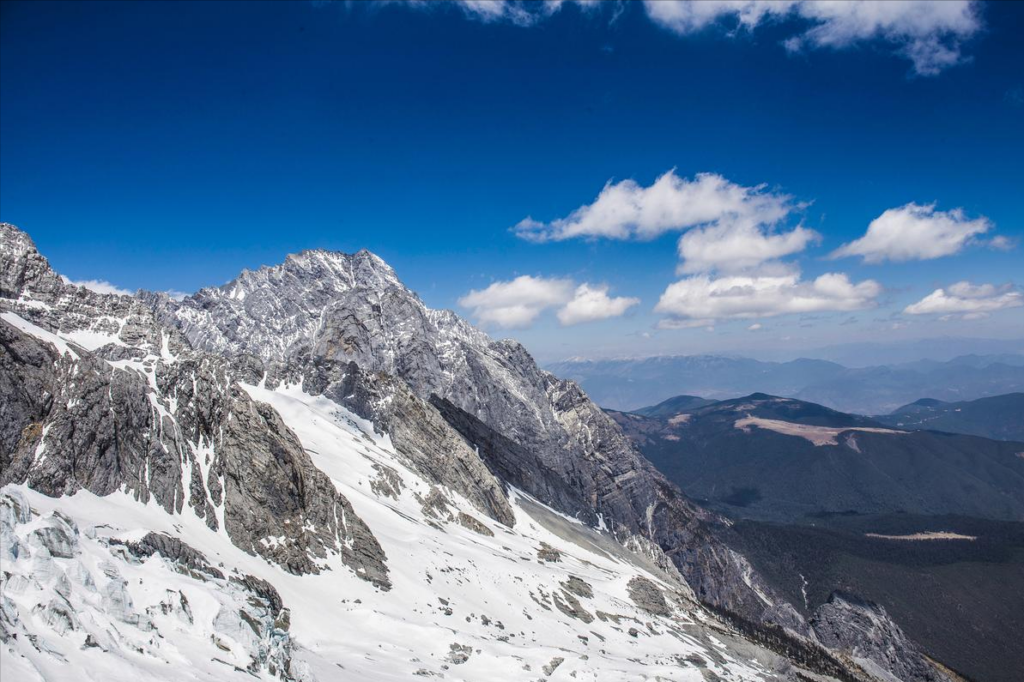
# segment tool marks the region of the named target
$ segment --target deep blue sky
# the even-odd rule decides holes
[[[625,317],[564,329],[546,312],[532,329],[511,331],[543,359],[574,355],[751,349],[758,345],[814,346],[846,340],[949,334],[1020,337],[1021,309],[997,312],[986,320],[945,324],[929,318],[892,332],[888,317],[937,288],[962,279],[998,284],[1021,279],[1022,252],[971,247],[949,258],[880,265],[821,260],[832,249],[859,236],[882,211],[914,201],[990,218],[998,235],[1024,236],[1024,3],[989,3],[981,8],[985,28],[963,45],[967,61],[931,77],[913,76],[908,62],[880,42],[790,55],[779,44],[795,30],[787,20],[736,35],[714,28],[681,37],[653,23],[639,6],[628,6],[614,22],[610,8],[586,13],[571,5],[530,27],[474,20],[453,7],[428,12],[396,6],[296,3],[3,3],[0,16],[0,218],[28,231],[56,268],[73,279],[103,279],[126,288],[191,290],[229,280],[243,268],[280,262],[287,253],[309,247],[375,251],[431,306],[456,308],[466,292],[523,274],[608,283],[613,293],[642,299]],[[751,320],[716,324],[716,330],[655,331],[652,307],[675,276],[677,233],[648,242],[582,241],[536,244],[519,239],[508,230],[525,216],[551,221],[594,199],[607,181],[633,178],[644,186],[673,167],[681,177],[713,171],[745,187],[763,183],[812,204],[802,217],[825,241],[792,260],[810,277],[832,270],[877,280],[887,288],[878,309],[856,313],[856,324],[838,326],[848,313],[811,321],[796,316],[769,318],[761,335],[745,332]]]

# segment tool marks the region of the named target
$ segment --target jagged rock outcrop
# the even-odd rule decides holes
[[[383,554],[371,533],[324,475],[314,467],[299,443],[271,408],[254,402],[241,389],[229,385],[219,392],[209,387],[228,378],[196,370],[183,377],[181,367],[171,371],[180,380],[172,381],[157,370],[157,380],[173,398],[174,409],[134,370],[116,368],[83,350],[61,355],[51,346],[4,322],[0,323],[0,385],[12,399],[5,402],[0,427],[0,442],[5,443],[0,483],[23,482],[52,496],[69,495],[83,488],[102,496],[122,489],[143,502],[152,499],[170,513],[182,513],[187,506],[215,530],[221,522],[236,545],[252,553],[263,555],[295,573],[316,572],[329,552],[341,552],[344,562],[374,584],[388,587]],[[193,387],[202,384],[209,388],[191,393]]]
[[[903,682],[951,682],[951,678],[931,665],[880,605],[865,601],[854,596],[837,592],[832,594],[827,602],[818,607],[812,617],[810,623],[818,640],[828,648],[845,653],[865,669],[881,678]]]
[[[320,572],[329,553],[336,553],[360,576],[386,590],[389,586],[385,557],[375,538],[346,500],[316,466],[273,409],[252,400],[237,384],[236,378],[253,380],[255,370],[245,357],[235,362],[193,351],[175,331],[163,329],[148,308],[132,297],[99,294],[60,281],[24,234],[9,225],[0,226],[5,292],[0,304],[6,311],[0,325],[0,389],[6,397],[0,408],[0,484],[24,482],[51,496],[70,495],[83,488],[100,496],[123,490],[143,503],[151,499],[170,513],[195,513],[215,530],[222,524],[234,543],[246,551],[263,556],[296,573]],[[71,339],[81,338],[81,346],[49,337],[58,331]]]
[[[53,271],[48,262],[38,251],[28,235],[9,223],[0,223],[0,258],[4,268],[0,268],[0,298],[11,299],[18,299],[26,292],[36,292],[40,296],[51,297],[63,290],[64,285],[59,276]]]
[[[203,555],[179,539],[162,533],[149,532],[137,542],[129,542],[125,543],[132,555],[138,558],[144,558],[155,555],[161,556],[178,566],[190,572],[195,572],[223,578],[223,573],[209,564]]]

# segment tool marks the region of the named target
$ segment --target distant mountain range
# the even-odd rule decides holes
[[[901,407],[889,414],[875,417],[877,421],[895,427],[909,429],[922,429],[975,435],[1000,440],[1024,441],[1024,392],[951,403],[929,398],[922,399]]]
[[[577,381],[594,401],[606,408],[621,410],[636,410],[681,394],[697,395],[712,399],[725,399],[761,392],[813,402],[846,412],[862,414],[885,414],[923,397],[953,402],[1024,391],[1024,355],[1001,354],[997,355],[965,355],[943,362],[924,360],[901,364],[854,368],[823,360],[801,359],[785,362],[765,362],[751,359],[708,355],[655,357],[642,359],[605,360],[572,360],[551,364],[546,368],[558,375]]]
[[[894,429],[873,419],[840,412],[812,403],[761,394],[680,410],[673,414],[667,409],[647,408],[656,417],[611,412],[615,419],[651,462],[690,496],[730,515],[773,521],[804,522],[829,515],[848,514],[914,513],[930,515],[951,514],[1011,521],[1024,521],[1024,443],[999,441],[967,435]]]
[[[1017,434],[1024,419],[1024,393],[957,403],[923,399],[884,417],[872,418],[839,412],[813,403],[762,394],[715,402],[685,394],[630,413],[608,411],[652,463],[691,497],[734,518],[732,544],[777,589],[806,612],[845,607],[837,594],[856,594],[884,606],[910,636],[924,644],[929,653],[976,680],[1017,682],[1013,670],[1024,669],[1024,656],[1011,633],[1024,626],[1024,443],[945,432],[958,430],[997,435]]]
[[[968,354],[989,355],[1024,355],[1024,339],[994,339],[941,336],[915,340],[862,342],[841,344],[811,349],[801,352],[802,356],[835,362],[848,367],[864,367],[882,364],[901,364],[926,359],[943,362]],[[787,356],[765,355],[761,358],[782,361],[793,358],[791,354]]]

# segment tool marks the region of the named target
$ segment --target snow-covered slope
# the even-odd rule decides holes
[[[798,613],[773,593],[742,556],[721,541],[726,522],[690,502],[632,447],[616,425],[576,387],[540,370],[521,345],[491,340],[450,312],[428,310],[374,255],[307,252],[177,304],[163,297],[102,295],[65,283],[16,227],[0,223],[0,485],[4,485],[0,517],[0,645],[3,667],[26,679],[223,679],[232,675],[290,679],[406,679],[411,675],[464,679],[788,679],[825,673],[847,681],[869,678],[841,652],[825,652]],[[747,617],[748,634],[775,647],[772,654],[713,617],[697,600]]]
[[[312,457],[376,535],[389,559],[392,588],[386,592],[359,578],[335,558],[320,574],[298,576],[243,551],[193,513],[169,514],[154,502],[144,505],[121,491],[101,497],[83,490],[69,497],[50,498],[23,486],[8,486],[0,502],[5,574],[0,590],[7,643],[2,649],[4,670],[18,671],[20,679],[59,679],[75,668],[79,679],[225,679],[235,672],[270,677],[283,671],[298,679],[406,679],[414,673],[466,680],[589,679],[703,679],[705,669],[724,679],[770,679],[783,660],[722,630],[693,602],[685,588],[604,536],[512,490],[513,527],[491,522],[460,496],[448,494],[444,503],[422,504],[435,488],[401,463],[386,438],[374,434],[370,425],[329,401],[288,385],[273,391],[247,384],[250,396],[275,407]],[[149,556],[132,547],[151,532],[179,539],[199,553],[206,568],[188,568],[156,552]],[[240,581],[252,575],[276,587],[286,616]]]

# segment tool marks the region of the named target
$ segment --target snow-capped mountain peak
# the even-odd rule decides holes
[[[867,680],[870,673],[820,647],[803,617],[767,586],[743,557],[720,540],[729,525],[689,501],[636,451],[615,423],[575,385],[540,370],[521,344],[492,340],[450,311],[430,311],[374,254],[306,251],[176,302],[160,295],[110,296],[63,283],[23,232],[4,224],[1,249],[0,382],[8,396],[0,417],[0,527],[5,572],[0,583],[0,656],[20,679],[50,679],[76,666],[107,679],[172,679],[187,669],[193,679],[247,677],[326,681],[343,670],[354,679],[404,679],[416,675],[463,679],[786,679],[813,671],[824,679]],[[753,643],[697,602],[758,624],[768,623],[775,652]]]

